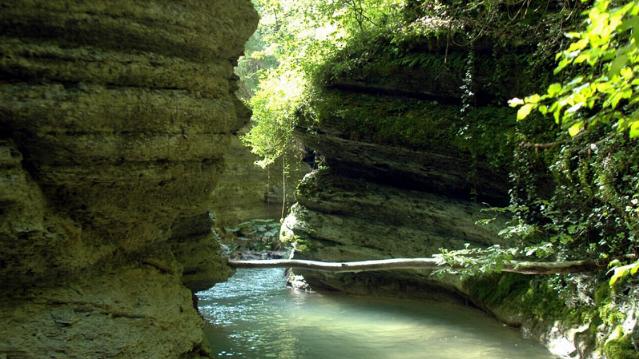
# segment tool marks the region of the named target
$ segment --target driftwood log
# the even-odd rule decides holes
[[[306,260],[285,259],[265,260],[228,260],[229,266],[236,268],[290,268],[331,272],[352,272],[406,269],[427,269],[432,270],[444,268],[462,268],[444,263],[439,258],[398,258],[394,259],[371,260],[348,262],[329,262]],[[576,260],[578,261],[550,262],[511,261],[504,264],[500,271],[532,275],[587,272],[603,268],[605,265],[596,261],[588,260]]]

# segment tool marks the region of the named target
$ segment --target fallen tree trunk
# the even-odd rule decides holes
[[[427,269],[432,270],[446,268],[459,269],[463,267],[443,263],[439,258],[397,258],[391,259],[345,262],[327,262],[307,260],[284,259],[268,260],[228,260],[229,266],[236,268],[290,268],[331,272],[350,272],[373,271],[405,269]],[[500,271],[532,275],[541,274],[573,273],[594,271],[605,266],[601,263],[590,260],[580,260],[576,261],[550,262],[511,261],[506,263]]]

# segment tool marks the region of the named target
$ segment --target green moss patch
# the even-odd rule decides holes
[[[459,106],[441,104],[435,101],[430,101],[398,97],[380,96],[339,91],[327,91],[314,104],[314,110],[318,115],[320,128],[328,128],[338,130],[344,137],[354,140],[407,147],[412,149],[437,151],[446,153],[451,151],[465,153],[474,158],[487,161],[496,168],[505,168],[511,161],[514,131],[516,124],[512,110],[504,107],[481,107],[473,108],[464,115]]]

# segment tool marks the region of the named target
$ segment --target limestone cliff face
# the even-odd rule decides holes
[[[321,151],[330,166],[306,176],[298,188],[298,202],[284,222],[282,232],[284,239],[297,241],[298,251],[295,258],[341,261],[409,257],[427,257],[440,252],[440,248],[461,249],[467,243],[477,246],[486,246],[500,242],[494,227],[479,226],[476,222],[487,216],[482,211],[486,205],[470,199],[464,189],[470,190],[471,186],[466,179],[465,171],[472,171],[465,159],[449,155],[409,150],[404,148],[379,145],[324,135],[314,139],[319,147],[325,145],[332,150]],[[415,289],[415,293],[439,296],[442,289],[450,294],[460,291],[459,283],[437,280],[425,271],[395,271],[391,272],[348,274],[329,274],[305,272],[304,276],[313,286],[359,293],[385,291],[390,293]],[[506,193],[495,190],[485,195],[497,197]],[[483,178],[494,177],[494,173],[487,171]]]
[[[462,121],[458,105],[441,103],[407,97],[407,86],[394,91],[390,83],[383,86],[388,92],[373,94],[359,88],[326,89],[328,102],[339,101],[341,107],[326,114],[326,118],[310,131],[301,130],[298,135],[305,145],[316,151],[321,163],[320,170],[305,177],[298,189],[298,202],[283,225],[283,236],[298,243],[297,258],[341,261],[406,257],[427,257],[440,252],[440,248],[461,249],[466,243],[480,247],[500,243],[497,233],[498,221],[489,226],[477,225],[477,221],[493,216],[482,211],[489,207],[508,203],[507,174],[503,167],[491,165],[489,155],[498,153],[487,147],[484,153],[474,153],[455,143],[454,127]],[[375,273],[341,274],[303,273],[312,286],[361,293],[371,291],[404,291],[410,289],[425,295],[454,294],[464,290],[459,283],[450,279],[440,280],[423,271],[394,271]],[[380,139],[388,129],[376,129],[374,123],[394,123],[413,116],[418,123],[413,131],[424,131],[422,143],[401,143],[401,128],[392,129],[398,136],[394,139]],[[483,114],[498,108],[486,105],[472,111],[482,121],[488,119]],[[504,131],[487,134],[491,143],[501,141]]]
[[[0,357],[144,357],[165,358],[207,356],[200,319],[192,303],[192,292],[226,278],[230,272],[220,259],[216,243],[211,240],[210,195],[221,174],[228,142],[247,120],[249,114],[233,94],[236,88],[233,66],[258,20],[249,0],[225,1],[64,1],[0,1],[0,161]]]

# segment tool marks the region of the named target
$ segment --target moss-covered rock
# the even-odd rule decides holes
[[[636,345],[637,318],[639,314],[636,302],[636,289],[632,290],[628,293],[618,293],[612,290],[607,283],[595,274],[571,275],[563,278],[533,277],[514,274],[503,274],[470,279],[464,282],[463,287],[477,305],[494,314],[502,321],[514,326],[522,327],[524,333],[539,340],[545,344],[557,355],[574,358],[635,358],[639,357]]]
[[[34,357],[143,357],[166,358],[208,356],[199,318],[193,305],[191,290],[206,288],[231,273],[212,238],[210,215],[212,190],[221,175],[228,142],[248,119],[248,112],[233,93],[237,88],[233,67],[258,19],[249,0],[229,2],[193,1],[29,1],[0,1],[0,163],[0,337],[0,354]]]

